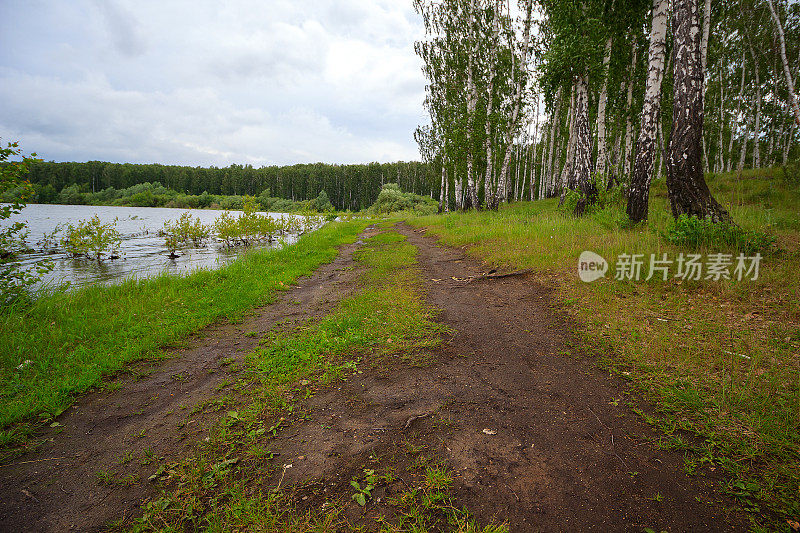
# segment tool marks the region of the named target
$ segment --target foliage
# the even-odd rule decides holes
[[[295,217],[281,218],[277,221],[268,215],[263,215],[255,211],[256,205],[252,197],[244,205],[244,211],[239,217],[233,217],[230,212],[225,211],[213,222],[213,228],[218,238],[228,247],[240,245],[246,246],[256,242],[271,242],[277,234],[294,233],[299,233],[299,231],[292,231],[295,227]]]
[[[375,488],[378,481],[378,476],[375,475],[375,469],[364,469],[364,480],[362,486],[357,479],[353,479],[349,482],[356,492],[352,495],[352,499],[357,502],[360,506],[365,507],[368,498],[371,498],[371,493]]]
[[[41,203],[147,206],[187,208],[206,208],[216,204],[220,209],[241,210],[245,195],[257,195],[263,210],[275,212],[289,212],[305,210],[323,211],[328,207],[320,193],[324,190],[331,205],[338,210],[361,210],[373,204],[387,175],[396,178],[403,188],[419,194],[430,194],[434,184],[422,162],[406,162],[335,165],[319,163],[255,168],[249,165],[235,165],[208,168],[153,164],[123,164],[95,161],[84,162],[37,162],[30,165],[30,181],[35,189],[32,200]]]
[[[776,237],[762,231],[747,231],[736,225],[723,223],[714,223],[707,219],[700,219],[695,216],[689,217],[683,213],[679,218],[672,220],[662,233],[662,237],[668,242],[675,245],[696,248],[734,249],[746,254],[761,253],[768,253],[774,250]]]
[[[201,220],[192,216],[189,212],[184,212],[174,223],[171,221],[165,221],[163,228],[161,232],[165,239],[165,244],[169,251],[174,254],[177,248],[190,242],[196,246],[201,246],[210,235],[210,228],[202,224]]]
[[[374,214],[387,214],[401,212],[411,212],[421,215],[436,213],[438,207],[435,201],[429,198],[420,196],[413,193],[404,193],[396,183],[387,183],[382,188],[375,203],[370,209]]]
[[[65,235],[61,238],[61,243],[65,250],[74,257],[84,256],[100,263],[106,254],[112,259],[116,258],[121,244],[121,234],[116,230],[117,219],[111,222],[103,223],[97,215],[87,220],[80,219],[75,225],[68,223],[64,231]]]
[[[45,263],[33,268],[24,268],[17,260],[17,255],[28,250],[26,224],[18,221],[0,229],[0,309],[29,296],[28,290],[40,280],[41,276],[52,269],[52,264]],[[17,142],[11,142],[4,148],[0,148],[0,196],[6,204],[0,204],[0,222],[9,219],[12,215],[19,214],[25,206],[25,202],[32,192],[31,184],[20,177],[27,173],[29,165],[36,161],[34,153],[30,157],[24,156]],[[14,156],[22,156],[22,161],[7,161]]]
[[[619,185],[615,185],[609,188],[605,185],[606,176],[594,173],[591,178],[594,182],[597,195],[596,201],[588,206],[584,214],[590,215],[603,226],[609,228],[629,226],[624,210],[625,197],[623,188]],[[583,194],[578,190],[566,189],[564,193],[564,200],[559,206],[559,211],[568,216],[574,216],[576,205]]]
[[[800,160],[796,161],[790,162],[783,166],[783,179],[786,184],[793,187],[800,187]]]
[[[313,202],[315,208],[317,212],[324,212],[333,211],[334,208],[326,192],[322,190]]]

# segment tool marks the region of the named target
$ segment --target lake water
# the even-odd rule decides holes
[[[245,248],[239,247],[228,249],[212,239],[203,247],[190,247],[179,250],[180,258],[170,259],[162,237],[158,237],[158,232],[168,220],[175,221],[183,213],[188,211],[205,225],[210,225],[224,211],[216,210],[191,210],[187,209],[29,204],[18,214],[2,222],[3,227],[15,221],[27,222],[29,233],[27,241],[31,248],[38,249],[36,244],[45,234],[53,231],[58,224],[75,223],[82,219],[89,219],[96,214],[103,223],[117,221],[116,228],[122,238],[120,258],[99,263],[89,259],[68,257],[65,253],[50,254],[38,252],[22,256],[20,262],[26,266],[32,266],[43,261],[52,260],[56,267],[43,278],[43,282],[56,284],[67,282],[74,288],[96,283],[114,283],[130,278],[143,278],[165,273],[177,274],[189,272],[201,268],[217,268],[233,260]],[[294,235],[289,235],[284,240],[290,244],[298,238]],[[263,213],[275,218],[286,215],[272,213]],[[281,246],[277,242],[260,247]]]

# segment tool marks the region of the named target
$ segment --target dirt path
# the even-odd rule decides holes
[[[466,282],[486,269],[457,250],[439,246],[406,225],[397,228],[417,247],[429,303],[441,309],[440,320],[457,333],[433,355],[433,365],[419,369],[395,362],[322,388],[299,406],[271,447],[278,460],[293,467],[279,471],[283,487],[294,489],[299,509],[320,509],[334,498],[349,500],[351,479],[377,458],[390,458],[401,482],[412,459],[403,451],[413,447],[444,461],[454,473],[454,492],[459,506],[467,506],[481,523],[508,520],[512,531],[716,531],[747,530],[742,517],[724,513],[726,500],[714,490],[710,472],[690,478],[685,475],[680,454],[658,450],[649,440],[655,433],[626,407],[625,383],[597,369],[592,359],[578,354],[580,327],[553,308],[550,292],[527,275]],[[348,269],[355,244],[275,304],[261,310],[262,315],[241,325],[212,328],[185,351],[152,374],[113,393],[89,395],[60,420],[65,430],[36,452],[17,461],[45,460],[0,469],[0,531],[43,531],[90,530],[133,511],[152,489],[145,483],[110,487],[98,484],[97,472],[104,469],[137,470],[145,479],[154,466],[137,466],[142,454],[127,465],[113,466],[127,449],[153,447],[156,456],[180,457],[200,438],[213,415],[199,415],[181,431],[176,427],[187,415],[179,406],[215,397],[216,387],[229,378],[223,359],[251,349],[255,342],[242,334],[250,330],[264,332],[286,316],[300,320],[327,311],[343,291],[353,287],[355,274]],[[371,524],[374,516],[394,513],[387,501],[393,486],[377,488],[365,510],[351,502],[348,516],[354,523]],[[267,490],[277,484],[277,475],[264,481]]]
[[[193,409],[219,397],[237,377],[231,363],[253,349],[265,332],[284,321],[302,321],[328,312],[336,302],[353,289],[356,273],[352,252],[362,244],[360,238],[356,243],[343,247],[335,260],[320,267],[311,277],[298,280],[298,286],[280,295],[277,302],[259,309],[240,324],[218,324],[205,329],[174,350],[175,357],[149,366],[136,364],[128,375],[120,377],[110,392],[89,393],[56,420],[61,425],[38,436],[43,442],[38,448],[0,467],[0,531],[38,532],[97,531],[110,522],[135,513],[142,500],[154,492],[154,487],[146,481],[162,457],[167,461],[185,457],[218,415],[214,409]],[[362,238],[372,233],[368,228]]]
[[[427,368],[401,368],[361,374],[312,398],[306,405],[306,421],[292,426],[276,449],[293,467],[285,471],[285,484],[297,484],[308,508],[318,508],[334,494],[352,492],[347,482],[375,457],[391,455],[408,441],[443,459],[456,475],[455,489],[458,505],[466,505],[483,524],[492,519],[509,521],[512,531],[665,531],[716,531],[747,530],[742,517],[725,513],[726,499],[716,492],[709,476],[686,477],[680,454],[658,450],[649,440],[655,433],[625,406],[625,383],[599,370],[590,358],[569,354],[571,345],[578,342],[577,325],[551,308],[550,292],[527,275],[469,282],[462,280],[486,270],[457,250],[439,246],[410,227],[402,225],[397,228],[417,247],[429,302],[443,311],[440,320],[458,332],[437,355],[439,363]],[[385,489],[378,490],[366,515],[353,503],[352,519],[367,524],[366,516],[392,515],[392,507],[377,502]]]

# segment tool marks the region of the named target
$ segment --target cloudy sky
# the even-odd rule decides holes
[[[248,163],[256,166],[305,162],[349,163],[419,159],[412,130],[426,119],[422,105],[425,83],[412,44],[424,32],[410,0],[159,0],[0,0],[0,136],[4,142],[18,139],[26,152],[36,151],[44,160],[142,162],[196,165]]]

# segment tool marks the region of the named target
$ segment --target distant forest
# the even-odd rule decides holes
[[[31,164],[27,177],[35,187],[37,197],[32,200],[44,203],[56,202],[61,189],[75,185],[83,192],[98,193],[110,187],[119,190],[140,184],[157,182],[165,187],[190,195],[263,195],[277,197],[299,202],[316,199],[323,190],[336,209],[356,211],[370,206],[375,202],[383,184],[392,182],[398,184],[402,190],[438,199],[438,180],[428,174],[428,165],[418,162],[375,163],[354,165],[306,164],[279,167],[275,166],[256,168],[249,166],[233,165],[223,168],[212,167],[208,168],[152,164],[125,164],[91,161],[86,163],[72,162],[38,162]]]

